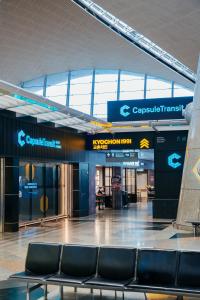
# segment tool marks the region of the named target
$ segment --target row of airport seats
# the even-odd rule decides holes
[[[99,289],[102,295],[102,290],[112,290],[116,292],[121,290],[123,299],[125,292],[143,292],[146,296],[146,293],[168,294],[175,295],[180,299],[185,295],[196,296],[200,296],[200,252],[168,250],[150,248],[146,249],[140,249],[112,247],[102,247],[83,245],[73,245],[69,244],[65,245],[40,243],[30,243],[28,248],[24,272],[18,273],[10,276],[11,279],[23,281],[27,282],[27,300],[33,289],[43,285],[45,300],[48,296],[47,291],[47,285],[56,285],[60,287],[61,299],[63,298],[63,286],[69,286],[79,288],[89,288],[93,293],[93,289]]]

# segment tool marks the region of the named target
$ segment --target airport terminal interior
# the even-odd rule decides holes
[[[0,300],[73,300],[109,300],[113,299],[132,300],[200,300],[200,58],[200,0],[0,0],[0,220]]]

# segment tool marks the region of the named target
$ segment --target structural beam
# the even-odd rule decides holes
[[[182,180],[181,191],[177,216],[177,224],[185,225],[189,225],[186,221],[195,220],[200,220],[200,133],[200,72],[200,58],[199,60],[197,76],[197,80],[195,88],[192,113],[187,144],[186,154],[184,167]]]

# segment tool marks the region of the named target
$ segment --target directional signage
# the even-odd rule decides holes
[[[158,150],[162,150],[168,147],[172,148],[170,149],[175,149],[176,151],[179,149],[184,149],[186,148],[187,140],[187,131],[184,131],[180,132],[164,132],[166,133],[159,132],[156,138],[156,147]]]
[[[138,161],[138,152],[107,152],[106,155],[106,161],[109,162],[125,162],[134,161]]]
[[[178,119],[184,119],[183,112],[187,104],[193,101],[193,97],[178,97],[174,98],[166,98],[152,99],[138,100],[116,101],[108,101],[108,122],[119,122],[134,121],[155,120]]]
[[[144,138],[145,139],[140,140],[140,148],[143,149],[149,149],[150,147],[150,141],[148,139]]]

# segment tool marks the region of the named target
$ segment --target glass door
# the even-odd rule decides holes
[[[19,190],[20,208],[20,212],[19,217],[20,221],[28,221],[35,220],[47,217],[54,216],[58,215],[60,210],[61,192],[60,194],[61,183],[60,185],[61,178],[60,165],[53,163],[38,163],[20,162],[19,175]]]

